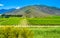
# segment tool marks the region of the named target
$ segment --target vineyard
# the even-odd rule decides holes
[[[27,19],[29,23],[29,25],[60,25],[60,17],[47,17],[45,18],[29,18]]]
[[[26,18],[14,17],[4,18],[0,18],[0,25],[15,25],[13,26],[18,25],[25,25],[23,24],[28,25],[45,25],[43,26],[48,25],[60,25],[60,16],[58,17],[59,16],[55,16],[53,17],[45,17],[41,18],[43,17],[39,18]],[[24,19],[25,19],[25,20],[24,21]],[[24,22],[25,22],[25,23],[24,24]]]

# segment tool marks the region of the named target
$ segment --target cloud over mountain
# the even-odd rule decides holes
[[[20,7],[16,7],[16,9],[20,9]]]
[[[0,6],[5,6],[2,4],[0,4]]]

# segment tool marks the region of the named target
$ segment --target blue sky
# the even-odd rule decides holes
[[[56,7],[60,8],[60,0],[0,0],[0,9],[6,9],[13,8],[17,8],[17,9],[25,6],[32,5],[44,5]]]

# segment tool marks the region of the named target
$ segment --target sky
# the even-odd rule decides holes
[[[0,9],[9,9],[14,8],[18,9],[24,7],[24,6],[35,5],[44,5],[56,7],[60,8],[60,0],[0,0]]]

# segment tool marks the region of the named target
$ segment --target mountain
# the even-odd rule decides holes
[[[4,15],[21,15],[29,17],[41,17],[54,16],[55,15],[60,16],[60,8],[52,7],[44,5],[30,5],[32,6],[28,6],[15,10],[14,10],[10,12],[5,13]]]
[[[2,9],[0,9],[0,14],[1,14],[7,11],[8,10]]]
[[[3,13],[10,12],[15,10],[17,9],[11,8],[13,9],[0,9],[0,14],[5,14]]]

